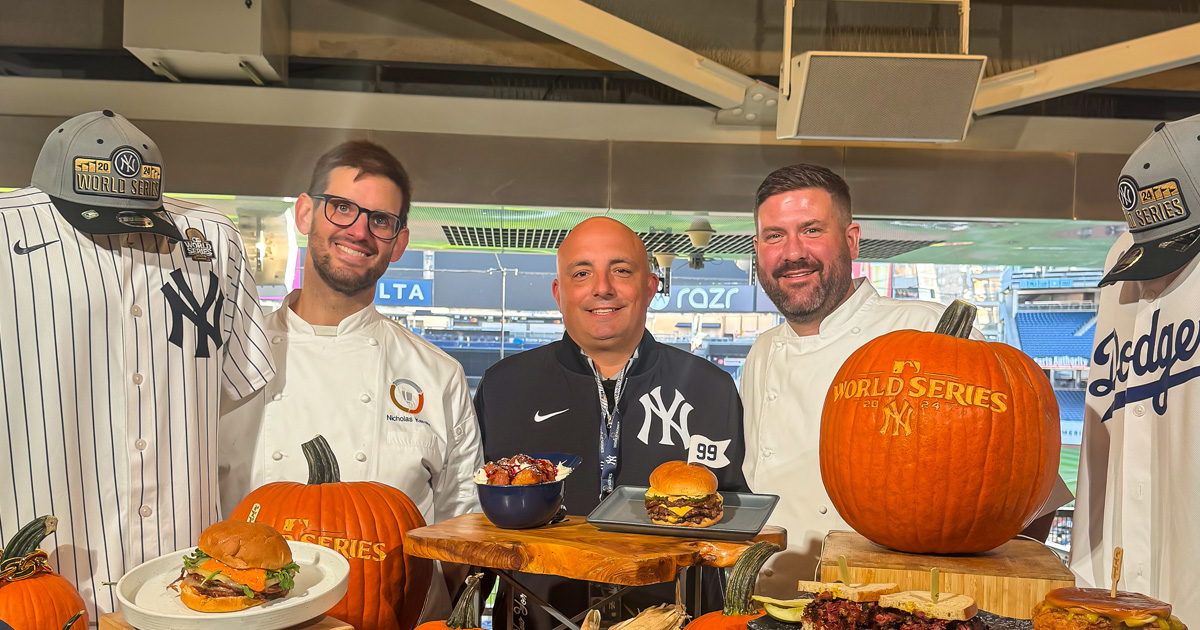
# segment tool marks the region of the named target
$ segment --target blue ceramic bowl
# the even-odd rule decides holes
[[[505,529],[525,529],[543,526],[552,521],[560,509],[568,476],[561,480],[538,484],[514,486],[501,486],[477,484],[480,501],[484,514],[495,526]],[[531,458],[544,459],[576,469],[582,464],[582,458],[576,455],[557,453],[527,453]]]

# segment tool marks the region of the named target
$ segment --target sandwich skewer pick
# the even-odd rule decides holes
[[[935,567],[931,569],[931,580],[930,597],[933,603],[937,603],[940,593],[939,586],[939,570]]]
[[[844,555],[839,555],[838,557],[839,577],[841,582],[847,585],[851,585],[851,579],[847,560]]]
[[[1121,577],[1123,556],[1123,548],[1118,546],[1114,548],[1113,555],[1113,560],[1111,580],[1111,588],[1110,597],[1116,599],[1118,583]]]

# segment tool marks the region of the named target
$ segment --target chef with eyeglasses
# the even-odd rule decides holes
[[[222,511],[227,515],[251,490],[275,481],[307,481],[309,468],[300,445],[321,433],[338,459],[342,481],[379,481],[405,492],[429,524],[480,509],[473,474],[483,463],[475,412],[462,366],[442,350],[375,310],[376,285],[390,264],[400,259],[410,238],[406,224],[412,187],[402,165],[385,148],[367,141],[349,141],[329,151],[318,160],[309,189],[296,200],[296,227],[308,237],[303,286],[288,295],[280,308],[266,318],[266,331],[278,369],[276,377],[258,394],[242,401],[223,401],[218,447]],[[462,580],[458,570],[434,578],[423,617],[444,619],[450,608],[449,592]]]

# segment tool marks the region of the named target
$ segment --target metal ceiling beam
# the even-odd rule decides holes
[[[975,113],[982,115],[1155,73],[1183,66],[1200,61],[1200,23],[1198,23],[1072,55],[987,78],[981,83],[975,104]]]
[[[579,0],[471,0],[478,4],[621,66],[723,109],[740,107],[747,99],[747,94],[752,88],[765,86],[773,93],[776,89],[713,61],[686,48]]]

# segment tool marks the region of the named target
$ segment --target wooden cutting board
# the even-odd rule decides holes
[[[352,626],[339,620],[324,615],[303,624],[295,626],[287,630],[355,630]],[[120,613],[111,613],[101,616],[99,623],[99,630],[137,630],[134,626],[128,624]]]
[[[410,555],[463,564],[540,574],[549,574],[590,581],[635,586],[673,581],[679,567],[702,565],[720,567],[732,566],[741,553],[754,542],[769,541],[786,548],[786,534],[783,528],[768,526],[752,542],[733,542],[600,531],[586,522],[585,516],[571,516],[561,523],[527,530],[508,530],[495,527],[481,514],[465,514],[436,524],[412,530],[406,534],[404,552]],[[697,528],[697,536],[702,536],[703,530]]]
[[[974,598],[979,609],[1007,617],[1030,619],[1033,607],[1051,590],[1075,585],[1074,576],[1051,549],[1033,540],[1015,539],[990,552],[974,555],[944,556],[910,554],[890,550],[871,542],[856,532],[836,531],[826,535],[822,551],[821,576],[822,581],[837,581],[839,575],[837,558],[841,555],[847,558],[852,582],[894,582],[903,590],[930,590],[930,570],[936,566],[939,570],[941,591],[966,594]]]

